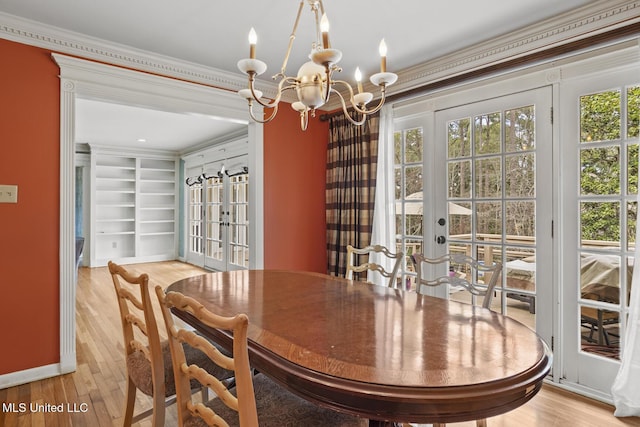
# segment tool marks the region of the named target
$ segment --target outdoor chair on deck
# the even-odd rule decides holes
[[[614,333],[608,331],[608,327],[612,328],[619,323],[619,316],[618,312],[597,308],[581,306],[581,325],[589,330],[589,336],[582,336],[588,343],[596,343],[599,345],[611,346],[611,341],[610,336],[620,337]],[[619,304],[620,298],[620,288],[602,284],[594,283],[584,287],[581,292],[581,297],[585,299],[605,302],[613,304]]]

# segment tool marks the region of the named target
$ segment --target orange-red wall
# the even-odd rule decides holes
[[[18,204],[0,204],[0,324],[4,325],[0,355],[0,375],[59,362],[59,123],[60,109],[58,67],[52,59],[49,51],[0,39],[0,57],[4,58],[0,71],[0,185],[10,184],[19,185]],[[325,122],[313,121],[305,133],[299,131],[299,116],[287,106],[282,106],[275,121],[266,125],[264,130],[265,174],[265,267],[318,271],[325,272],[326,266],[324,206],[324,184],[328,128]]]
[[[264,128],[265,211],[265,269],[290,269],[312,271],[326,273],[325,192],[326,153],[328,137],[328,122],[322,122],[318,119],[311,119],[307,131],[301,132],[299,114],[288,106],[280,107],[277,117]]]
[[[58,69],[48,51],[0,39],[0,57],[4,58],[0,71],[0,185],[18,185],[18,204],[0,204],[0,322],[2,326],[2,350],[0,354],[0,374],[56,363],[59,359],[59,116],[60,107]]]

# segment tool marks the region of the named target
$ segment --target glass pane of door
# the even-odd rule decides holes
[[[237,267],[248,268],[249,264],[248,219],[248,196],[249,174],[246,173],[229,177],[229,213],[229,257],[230,269],[233,266]]]
[[[226,212],[224,192],[224,184],[223,177],[216,176],[206,179],[206,199],[205,203],[206,209],[205,266],[221,270],[226,270],[225,248],[227,227],[225,226],[226,216]]]
[[[204,253],[203,246],[203,187],[201,183],[196,183],[186,187],[189,197],[188,216],[188,249],[189,255],[201,255]]]

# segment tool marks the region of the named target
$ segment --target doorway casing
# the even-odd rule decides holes
[[[249,234],[253,247],[251,268],[262,268],[264,256],[263,228],[263,128],[261,124],[247,121],[246,102],[234,93],[206,86],[70,57],[53,53],[53,58],[60,68],[60,237],[59,246],[60,268],[60,355],[59,374],[76,371],[76,352],[75,339],[76,331],[75,308],[76,299],[75,278],[75,170],[74,166],[75,140],[75,99],[87,98],[165,110],[180,113],[195,113],[219,117],[248,123],[249,161],[253,182],[249,192],[250,208],[250,224]]]

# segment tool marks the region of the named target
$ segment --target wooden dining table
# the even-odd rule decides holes
[[[486,418],[507,412],[527,402],[540,390],[543,380],[550,370],[552,357],[549,348],[532,330],[515,320],[484,308],[396,289],[343,279],[316,273],[293,271],[245,270],[210,273],[179,280],[166,288],[194,298],[211,311],[224,316],[246,313],[249,317],[248,344],[251,365],[292,392],[319,405],[369,419],[370,426],[398,422],[437,423],[456,422]],[[211,339],[230,350],[232,341],[228,332],[208,328],[187,313],[174,309],[174,314]]]

